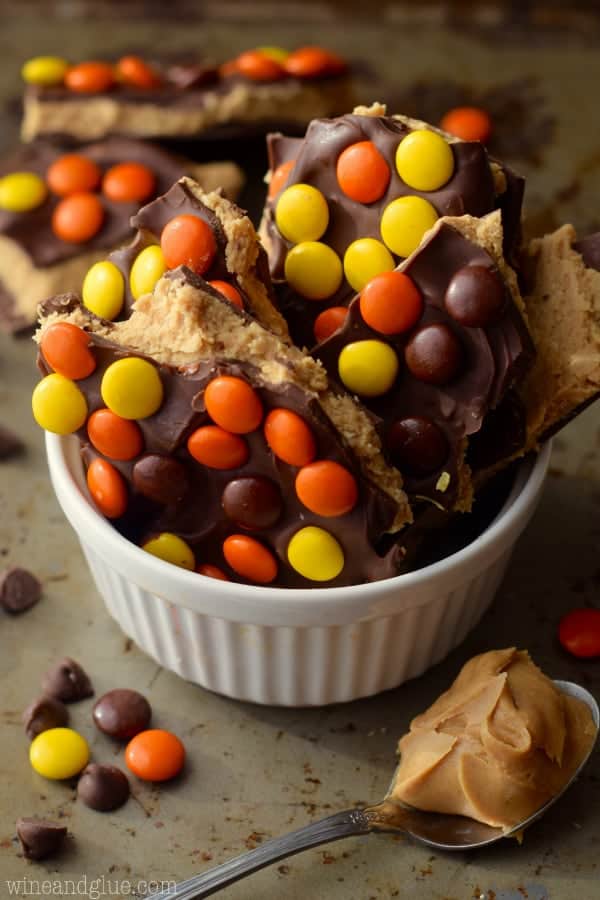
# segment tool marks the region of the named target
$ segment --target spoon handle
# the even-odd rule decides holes
[[[201,900],[228,886],[242,878],[271,864],[307,849],[338,840],[348,836],[366,834],[373,830],[373,820],[360,809],[351,809],[336,813],[328,817],[303,827],[287,835],[269,840],[252,850],[222,864],[180,883],[173,889],[152,895],[152,900]]]

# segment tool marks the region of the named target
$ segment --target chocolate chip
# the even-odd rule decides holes
[[[20,438],[13,432],[4,426],[0,425],[0,460],[4,460],[21,454],[24,450],[24,445]]]
[[[130,792],[128,777],[118,767],[114,766],[91,763],[84,770],[79,779],[77,786],[77,796],[87,806],[98,811],[112,811],[123,805],[128,799]]]
[[[471,266],[467,265],[458,271],[451,280],[446,291],[444,302],[448,312],[457,322],[468,327],[486,327],[499,318],[503,312],[507,301],[507,294],[500,276],[488,267],[476,265]]]
[[[52,697],[42,697],[28,706],[24,712],[22,718],[26,734],[31,740],[44,731],[54,728],[68,726],[69,714],[67,707],[59,700]]]
[[[38,579],[26,569],[16,567],[6,570],[0,577],[0,604],[8,613],[17,614],[27,611],[39,601],[41,594],[41,585]]]
[[[146,698],[136,691],[128,689],[115,689],[103,695],[95,704],[93,710],[93,719],[98,728],[105,733],[115,738],[122,739],[129,739],[147,728],[150,722],[152,713],[150,705]]]
[[[184,465],[174,458],[157,454],[147,454],[135,463],[133,470],[133,483],[136,490],[148,498],[165,505],[180,502],[185,496],[189,489],[189,479]]]
[[[222,500],[222,506],[227,516],[239,525],[251,530],[267,528],[275,524],[282,512],[282,501],[279,489],[270,479],[260,476],[254,476],[235,479],[229,482],[223,491]]]
[[[17,819],[16,826],[17,834],[25,856],[30,859],[41,860],[58,852],[67,834],[67,826],[48,820],[40,819],[33,817],[26,817]]]
[[[89,677],[78,663],[69,657],[65,657],[44,675],[42,682],[42,690],[47,695],[67,703],[81,700],[93,695],[94,691]]]
[[[450,327],[442,323],[435,323],[421,328],[415,333],[405,348],[405,360],[408,368],[415,378],[424,382],[439,385],[447,383],[456,376],[462,364],[463,352],[460,342]]]
[[[393,462],[400,470],[417,477],[425,477],[438,469],[446,462],[450,449],[446,436],[440,427],[432,421],[423,417],[408,417],[394,423],[388,432],[387,441],[387,447]]]

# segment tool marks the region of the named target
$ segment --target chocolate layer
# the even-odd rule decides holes
[[[586,266],[600,272],[600,231],[582,239],[573,244],[573,247],[582,257]]]

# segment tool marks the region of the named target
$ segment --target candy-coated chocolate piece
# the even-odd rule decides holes
[[[98,699],[93,708],[92,714],[94,722],[101,731],[118,740],[129,740],[137,734],[147,729],[151,719],[152,713],[151,707],[147,699],[140,693],[131,689],[113,689]]]
[[[106,406],[124,419],[143,419],[156,413],[163,402],[163,388],[160,376],[157,370],[151,363],[137,357],[130,357],[116,360],[105,370],[101,384],[101,395]]]
[[[107,461],[97,457],[91,463],[87,472],[87,485],[93,500],[100,511],[108,518],[118,518],[125,513],[128,503],[128,496],[126,483],[119,471]]]
[[[164,532],[149,540],[143,545],[142,549],[154,556],[179,567],[190,570],[195,569],[195,559],[192,551],[188,544],[176,535],[166,532]]]
[[[248,50],[236,58],[236,69],[239,74],[250,80],[260,82],[266,82],[278,80],[284,76],[285,72],[280,62],[269,55],[259,50]]]
[[[114,84],[114,71],[112,66],[107,63],[90,61],[80,63],[69,68],[65,74],[64,81],[67,88],[78,93],[102,93],[110,89]]]
[[[59,85],[63,82],[66,73],[69,67],[69,63],[64,58],[55,56],[39,56],[30,59],[24,63],[21,72],[22,78],[26,83],[47,87]]]
[[[295,164],[295,160],[288,160],[277,167],[272,173],[269,181],[268,196],[272,199],[282,190]]]
[[[434,323],[420,328],[411,338],[405,348],[405,358],[406,364],[411,373],[419,380],[427,383],[439,385],[446,384],[456,376],[461,368],[463,360],[463,351],[460,341],[448,325],[441,323]]]
[[[215,425],[207,425],[196,429],[188,439],[187,447],[192,457],[200,463],[211,468],[222,470],[238,468],[245,464],[249,455],[249,450],[245,440],[241,437]]]
[[[49,167],[46,173],[46,179],[51,191],[58,196],[64,197],[74,193],[94,191],[100,182],[102,175],[100,168],[94,161],[80,154],[65,154],[56,159]]]
[[[393,270],[395,263],[393,257],[383,243],[373,238],[361,238],[352,242],[346,250],[343,263],[345,277],[355,291],[361,291],[368,282],[381,273]]]
[[[343,273],[341,260],[333,250],[326,244],[316,241],[305,241],[298,244],[288,252],[285,262],[285,277],[290,286],[305,298],[311,300],[323,300],[333,295],[339,288],[342,281]]]
[[[151,245],[142,250],[135,259],[131,268],[129,279],[131,292],[135,300],[153,291],[156,284],[165,272],[167,267],[161,247],[157,245]]]
[[[124,805],[129,798],[130,790],[129,782],[126,775],[116,766],[91,763],[84,769],[77,783],[77,796],[86,806],[97,811],[106,812],[114,810]]]
[[[558,634],[559,640],[564,649],[576,657],[585,659],[600,658],[600,610],[595,608],[574,609],[563,617],[559,624]]]
[[[339,306],[334,306],[325,310],[316,317],[314,324],[314,334],[315,340],[319,343],[325,340],[342,327],[348,315],[348,311],[347,307]]]
[[[230,520],[240,526],[249,530],[259,530],[273,526],[281,516],[283,505],[281,493],[277,485],[270,479],[263,476],[250,476],[234,479],[227,484],[222,495],[222,507]]]
[[[84,425],[87,415],[87,403],[84,396],[73,381],[57,373],[52,373],[41,380],[34,389],[32,397],[32,409],[35,420],[44,429],[54,433],[64,435],[73,433]]]
[[[116,68],[116,74],[119,80],[134,87],[145,89],[151,89],[157,87],[161,84],[161,79],[157,72],[147,63],[138,56],[130,55],[119,59]]]
[[[358,497],[358,488],[354,476],[344,467],[335,461],[327,460],[319,460],[303,467],[296,477],[295,486],[297,496],[304,505],[313,512],[324,517],[335,517],[343,515],[351,511],[357,503]]]
[[[219,567],[209,564],[205,564],[198,566],[196,571],[200,574],[210,578],[226,581],[230,580],[224,572]]]
[[[250,581],[265,584],[272,582],[277,577],[277,562],[270,550],[261,543],[253,538],[240,534],[235,534],[227,537],[223,544],[223,554],[228,564],[236,573]]]
[[[380,199],[387,189],[390,179],[390,169],[383,156],[372,141],[360,141],[349,146],[339,155],[336,167],[337,180],[341,189],[350,199],[366,204],[374,202]]]
[[[229,300],[232,304],[241,309],[244,309],[244,303],[240,292],[231,284],[227,282],[219,280],[213,280],[208,282],[211,286]]]
[[[444,115],[440,123],[440,128],[445,131],[465,141],[479,141],[483,143],[489,140],[492,132],[492,121],[488,113],[482,108],[470,106],[464,106],[451,109]]]
[[[374,340],[362,340],[345,345],[338,358],[338,372],[343,383],[348,390],[360,396],[373,397],[379,396],[390,390],[396,378],[399,367],[398,357],[392,347],[382,341]]]
[[[414,416],[405,418],[394,423],[389,430],[385,445],[395,465],[402,471],[418,477],[424,477],[441,468],[448,457],[450,448],[447,438],[441,428],[434,422],[424,417]]]
[[[139,778],[146,781],[159,782],[168,780],[176,776],[182,770],[185,760],[185,750],[184,746],[178,737],[170,732],[160,729],[150,729],[137,734],[129,743],[125,751],[125,761],[129,769]]]
[[[461,269],[454,275],[447,288],[444,300],[446,309],[451,316],[463,326],[484,328],[496,321],[503,313],[507,303],[507,294],[503,283],[499,275],[487,266],[467,265]]]
[[[82,287],[82,297],[84,305],[97,316],[111,321],[117,317],[121,311],[125,295],[125,282],[122,274],[115,264],[108,260],[96,262],[89,270],[84,279]]]
[[[185,214],[172,218],[163,229],[161,236],[161,247],[167,268],[174,268],[184,265],[200,275],[204,275],[210,267],[217,252],[216,240],[212,228],[202,219],[192,214]]]
[[[74,730],[64,727],[45,730],[34,738],[30,746],[29,755],[31,766],[37,773],[50,780],[62,780],[70,778],[76,775],[84,769],[89,759],[89,748],[85,739]]]
[[[102,181],[102,191],[109,199],[115,202],[134,202],[141,203],[150,197],[156,189],[156,178],[152,170],[147,166],[138,162],[123,162],[113,166],[106,172]]]
[[[61,200],[55,208],[52,215],[52,228],[56,236],[64,241],[77,244],[86,242],[96,235],[102,226],[104,219],[104,210],[100,200],[96,194],[84,192],[69,195]]]
[[[307,526],[296,532],[290,541],[287,550],[288,560],[293,569],[307,579],[320,582],[329,581],[337,577],[344,568],[344,553],[338,541],[328,532],[318,526]]]
[[[263,409],[261,401],[257,393],[251,385],[241,378],[233,376],[220,376],[215,378],[206,386],[204,400],[207,412],[213,421],[222,428],[235,434],[244,434],[249,433],[257,429],[261,423],[263,416]]]
[[[326,231],[329,221],[329,212],[326,199],[319,190],[308,184],[294,184],[283,191],[280,195],[276,205],[275,216],[277,226],[282,235],[288,240],[297,244],[303,242],[317,241]]]
[[[93,412],[88,419],[87,424],[88,437],[92,445],[103,455],[115,460],[131,460],[142,452],[144,445],[143,437],[140,429],[136,422],[122,418],[108,408],[102,408]]]
[[[359,302],[362,319],[374,330],[387,335],[402,333],[411,329],[418,322],[423,310],[423,301],[417,286],[409,276],[397,271],[390,271],[378,275],[369,281],[362,290]]]
[[[274,454],[283,461],[294,466],[304,466],[313,461],[316,455],[316,444],[312,430],[301,416],[291,410],[283,408],[277,408],[269,411],[264,424],[264,432],[267,443]]]
[[[27,212],[40,206],[46,198],[47,194],[46,184],[40,176],[31,172],[14,172],[0,178],[0,209],[12,212]]]
[[[90,336],[81,328],[71,323],[65,322],[56,322],[44,329],[40,342],[40,347],[47,363],[59,374],[74,380],[83,379],[89,376],[96,368],[96,360],[90,348]]]
[[[454,158],[451,147],[441,135],[426,129],[413,131],[404,137],[397,147],[395,160],[398,173],[404,182],[411,188],[421,191],[434,191],[439,189],[451,178],[454,171]]]
[[[189,491],[190,484],[186,469],[183,463],[171,456],[160,454],[145,454],[134,464],[132,476],[135,489],[141,494],[158,503],[166,505],[175,504],[181,501]]]
[[[406,196],[395,199],[387,205],[382,214],[380,225],[381,234],[384,242],[391,251],[401,257],[408,257],[419,245],[426,232],[434,225],[438,218],[437,212],[430,202],[418,196]]]
[[[283,65],[287,74],[300,78],[317,78],[324,75],[341,74],[347,67],[345,61],[336,53],[317,46],[308,46],[299,48],[288,55]]]
[[[259,46],[257,49],[261,54],[270,58],[281,64],[289,57],[290,51],[282,47],[268,45],[266,46]]]

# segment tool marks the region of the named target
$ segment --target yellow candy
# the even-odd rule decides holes
[[[125,285],[123,275],[114,263],[107,261],[101,261],[94,264],[88,271],[83,282],[82,295],[84,305],[94,314],[108,320],[113,320],[118,315],[122,308],[125,291]]]
[[[361,396],[374,397],[384,394],[391,388],[397,375],[399,366],[398,358],[394,350],[386,343],[376,340],[363,340],[346,345],[341,352],[338,359],[338,369],[341,380],[350,391]]]
[[[50,729],[42,732],[35,737],[31,744],[29,753],[31,766],[39,774],[48,779],[61,780],[73,777],[83,770],[87,764],[90,756],[88,744],[82,736],[70,728],[59,727]]]
[[[380,241],[370,238],[357,239],[349,245],[344,256],[344,271],[346,279],[354,290],[358,292],[373,278],[381,273],[393,270],[395,266],[394,260],[388,249]]]
[[[290,54],[290,51],[278,46],[261,46],[257,48],[259,52],[268,57],[281,64],[285,61]]]
[[[177,536],[171,533],[165,532],[150,540],[145,543],[142,549],[159,558],[174,565],[190,570],[195,569],[195,560],[193,552],[186,542]]]
[[[329,213],[327,203],[322,193],[317,189],[307,184],[294,184],[282,192],[278,200],[275,213],[277,227],[283,236],[294,243],[299,243],[305,241],[316,241],[324,234],[329,222]]]
[[[314,581],[329,581],[338,576],[344,567],[344,553],[338,541],[329,533],[323,529],[315,526],[307,526],[296,533],[289,542],[287,550],[288,560],[291,566],[304,577]]]
[[[396,151],[396,167],[399,175],[408,186],[416,190],[425,191],[433,191],[442,187],[452,176],[454,169],[454,158],[450,145],[437,133],[427,130],[420,130],[409,133],[399,144]]]
[[[163,398],[163,385],[157,370],[151,363],[137,357],[128,357],[117,361],[108,366],[104,373],[101,384],[101,396],[106,406],[115,413],[125,419],[143,419],[152,415],[160,408]]]
[[[23,66],[21,72],[22,77],[27,83],[44,86],[49,86],[61,84],[69,66],[68,62],[63,58],[52,56],[39,56],[28,60]]]
[[[434,207],[425,199],[414,196],[405,196],[392,201],[385,209],[381,218],[380,228],[383,241],[392,252],[402,257],[408,257],[419,245],[424,235],[437,221],[438,215]]]
[[[28,172],[15,172],[0,178],[0,208],[12,212],[26,212],[36,208],[43,203],[47,195],[47,186],[41,177],[34,173]]]
[[[32,397],[32,409],[35,420],[45,430],[62,435],[71,434],[83,426],[87,417],[87,403],[85,397],[73,381],[57,373],[52,373],[41,380],[35,387]]]
[[[130,286],[132,294],[135,300],[144,295],[152,292],[156,284],[166,270],[166,266],[161,248],[157,245],[151,245],[140,252],[133,263],[130,274]]]
[[[333,295],[338,289],[342,280],[342,265],[338,256],[328,245],[315,241],[305,241],[292,248],[287,255],[285,262],[285,277],[290,286],[302,296],[311,300],[323,300]]]

